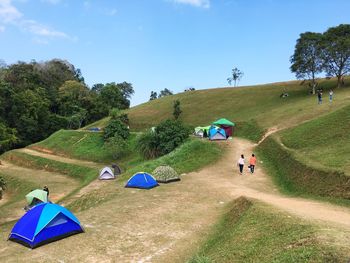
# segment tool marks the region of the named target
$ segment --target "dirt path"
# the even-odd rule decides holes
[[[239,175],[235,164],[239,155],[243,153],[248,156],[252,153],[254,145],[248,141],[236,138],[231,141],[221,142],[228,152],[219,162],[200,171],[189,173],[179,182],[161,186],[148,191],[122,188],[113,181],[103,184],[103,187],[92,188],[98,191],[115,192],[116,196],[111,200],[76,214],[86,229],[86,233],[74,236],[42,247],[32,251],[22,248],[11,242],[4,242],[8,229],[0,233],[0,248],[1,256],[5,257],[8,262],[42,262],[46,261],[59,262],[183,262],[191,255],[198,244],[223,212],[223,206],[235,198],[242,195],[262,201],[295,215],[314,222],[321,222],[331,226],[336,225],[346,231],[350,231],[350,213],[349,209],[309,200],[284,196],[280,194],[259,164],[253,176],[246,171],[244,175]],[[43,259],[43,254],[51,256]],[[97,181],[92,184],[98,186],[99,182]]]
[[[22,148],[15,151],[23,152],[32,155],[42,157],[44,158],[53,160],[66,163],[75,164],[83,166],[85,166],[93,168],[99,168],[99,167],[103,168],[101,164],[96,163],[88,161],[81,160],[68,158],[66,157],[55,155],[53,154],[36,151],[28,148]]]

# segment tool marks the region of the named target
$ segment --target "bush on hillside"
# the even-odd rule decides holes
[[[156,178],[157,182],[162,182],[164,183],[173,181],[180,180],[180,178],[176,171],[171,167],[166,165],[164,165],[157,167],[152,173],[155,178]]]
[[[129,123],[129,119],[127,114],[123,113],[118,109],[116,108],[114,108],[110,110],[109,115],[112,120],[119,120],[125,124],[128,125]]]
[[[122,157],[123,156],[127,155],[130,151],[128,142],[121,137],[119,136],[115,136],[108,138],[105,142],[103,146],[106,151],[115,159],[118,159]]]
[[[169,153],[179,146],[188,138],[190,133],[190,129],[182,124],[182,122],[173,120],[167,120],[162,122],[157,126],[156,126],[154,131],[151,131],[142,135],[141,136],[138,141],[137,146],[139,150],[144,157],[148,159],[158,157]]]
[[[3,177],[0,176],[0,199],[2,199],[2,194],[3,190],[7,189],[6,188],[6,183]]]
[[[129,137],[130,134],[128,126],[119,119],[111,119],[108,124],[104,130],[104,139],[106,142],[109,138],[114,137],[120,137],[125,140]]]

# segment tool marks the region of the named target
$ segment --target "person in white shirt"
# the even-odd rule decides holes
[[[237,164],[239,167],[240,174],[242,175],[245,162],[244,157],[244,156],[242,153],[241,156],[239,159]]]
[[[332,103],[333,97],[333,91],[334,90],[330,89],[329,94],[329,99],[330,103]]]

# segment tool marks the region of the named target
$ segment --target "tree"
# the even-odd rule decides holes
[[[130,133],[128,128],[126,124],[124,123],[119,119],[111,119],[106,127],[105,126],[104,133],[104,139],[106,142],[109,138],[113,137],[118,136],[124,139],[125,140],[128,138]]]
[[[322,64],[321,53],[322,51],[321,46],[322,34],[310,32],[306,32],[301,34],[296,44],[294,53],[291,58],[290,61],[292,64],[290,68],[293,73],[295,73],[297,78],[305,80],[307,79],[311,81],[311,83],[313,94],[315,94],[316,82],[316,75],[322,71]]]
[[[160,91],[160,93],[158,97],[159,98],[171,95],[173,95],[173,92],[166,88],[165,89]]]
[[[244,74],[242,71],[235,67],[235,68],[232,69],[232,77],[227,78],[227,80],[230,86],[231,85],[233,80],[234,84],[234,87],[236,87],[239,81],[240,81]]]
[[[157,99],[157,92],[151,91],[150,100],[151,101]]]
[[[106,151],[110,153],[114,159],[118,159],[124,155],[128,154],[130,151],[129,143],[120,136],[116,135],[109,138],[105,141],[103,147],[104,147]]]
[[[350,73],[350,24],[341,24],[338,26],[329,28],[323,35],[322,48],[322,52],[323,66],[328,76],[333,76],[337,77],[337,87],[339,88],[342,84],[342,80],[344,75]]]
[[[179,100],[175,100],[173,106],[174,108],[173,115],[175,119],[176,120],[177,120],[182,112],[181,108],[180,107],[180,102]]]
[[[18,139],[16,135],[17,132],[16,129],[8,128],[4,123],[0,122],[0,154],[10,149],[11,149],[11,147],[17,143],[18,143]],[[0,187],[1,189],[1,185]]]
[[[134,92],[132,85],[129,83],[125,82],[117,84],[114,82],[110,83],[108,83],[103,86],[100,90],[100,94],[102,101],[108,105],[109,109],[114,108],[122,109],[126,109],[130,107],[130,100],[129,100],[131,96]]]

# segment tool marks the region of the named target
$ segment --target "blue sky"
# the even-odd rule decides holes
[[[0,58],[9,64],[17,61],[46,60],[56,58],[66,59],[82,70],[87,84],[127,81],[133,83],[135,94],[132,99],[132,106],[149,100],[151,90],[157,91],[166,88],[178,93],[189,87],[200,89],[227,86],[226,80],[235,65],[245,73],[239,85],[249,85],[294,79],[294,75],[289,72],[289,58],[293,53],[295,42],[300,33],[308,31],[323,32],[328,28],[343,23],[350,23],[350,1],[346,0],[114,0],[0,0]]]

